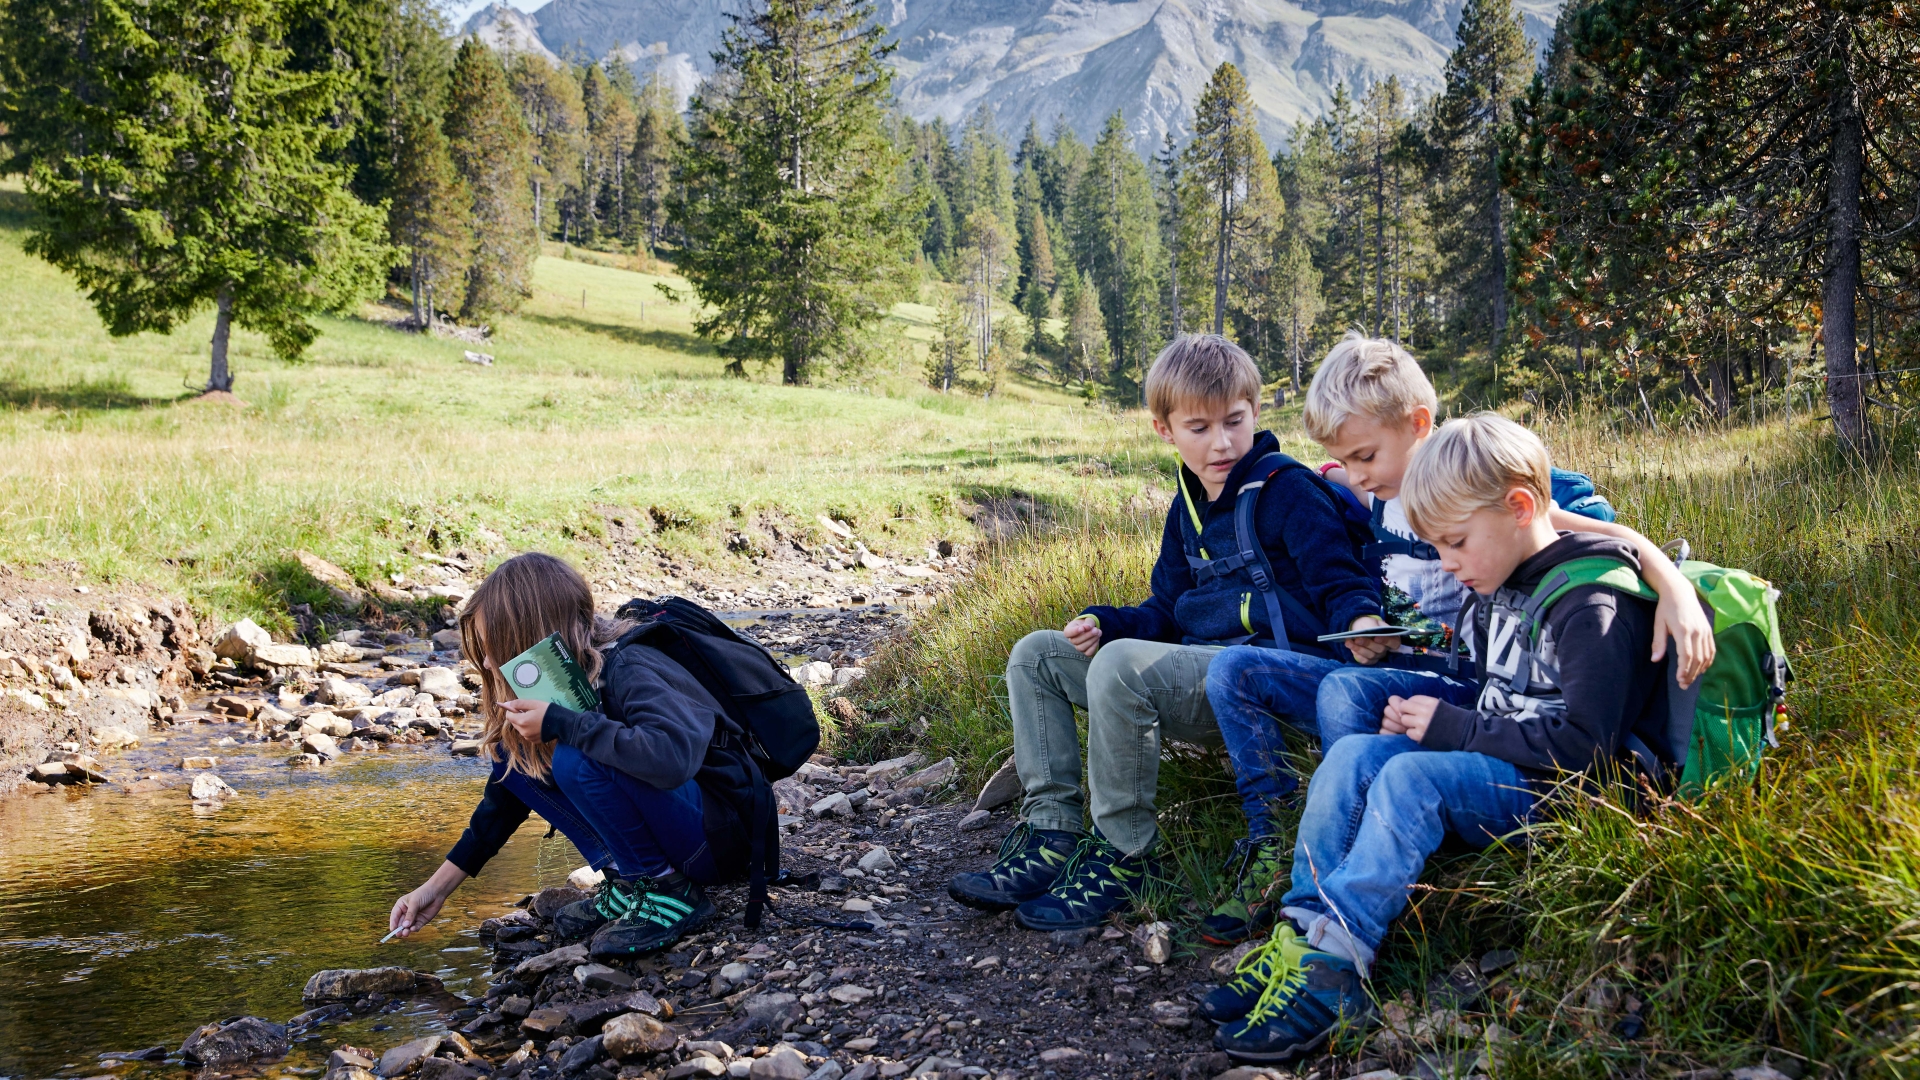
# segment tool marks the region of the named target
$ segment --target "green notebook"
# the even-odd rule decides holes
[[[589,711],[598,709],[598,698],[586,674],[572,658],[557,634],[552,634],[501,667],[511,691],[518,699],[543,701],[561,705],[576,711]]]

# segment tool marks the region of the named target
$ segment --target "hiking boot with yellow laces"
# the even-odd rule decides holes
[[[1250,1063],[1283,1062],[1320,1047],[1339,1026],[1366,1023],[1375,1011],[1355,964],[1344,958],[1312,949],[1286,922],[1275,931],[1273,950],[1262,960],[1270,968],[1263,990],[1243,1018],[1223,1024],[1215,1033],[1214,1045],[1237,1060]]]
[[[1216,1024],[1224,1024],[1243,1018],[1255,1005],[1271,980],[1277,962],[1284,952],[1298,953],[1304,946],[1298,943],[1296,930],[1290,922],[1283,921],[1265,941],[1245,954],[1236,964],[1233,974],[1225,983],[1212,989],[1200,1001],[1200,1012],[1208,1020]]]
[[[1082,838],[1065,868],[1047,893],[1021,904],[1015,911],[1015,921],[1025,929],[1043,931],[1078,929],[1100,925],[1114,912],[1131,906],[1158,877],[1156,862],[1148,852],[1130,858],[1097,834]]]
[[[987,871],[960,873],[950,881],[949,894],[955,900],[970,907],[991,911],[1007,910],[1045,894],[1054,883],[1073,855],[1079,838],[1072,832],[1038,829],[1022,821],[1004,839],[994,864]]]

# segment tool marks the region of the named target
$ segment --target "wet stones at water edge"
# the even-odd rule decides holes
[[[370,969],[332,969],[316,972],[309,979],[302,992],[302,999],[310,1005],[349,1002],[372,995],[403,995],[419,990],[437,990],[442,987],[439,979],[430,974],[399,967],[385,967]]]
[[[243,1016],[205,1025],[193,1032],[182,1045],[181,1054],[187,1064],[198,1067],[222,1067],[242,1065],[250,1061],[285,1056],[290,1046],[287,1027],[257,1017]]]

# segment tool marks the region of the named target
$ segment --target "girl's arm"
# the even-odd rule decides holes
[[[1680,687],[1688,686],[1711,665],[1716,652],[1712,624],[1703,610],[1694,588],[1662,550],[1639,532],[1627,526],[1581,516],[1555,506],[1549,517],[1555,529],[1596,533],[1626,541],[1635,548],[1640,560],[1642,577],[1660,594],[1654,618],[1652,661],[1664,660],[1668,637],[1675,641],[1679,672],[1677,677]]]

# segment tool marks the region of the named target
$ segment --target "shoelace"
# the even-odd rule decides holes
[[[1034,831],[1034,827],[1028,822],[1023,821],[1004,838],[996,857],[996,864],[1006,861],[1011,855],[1016,853],[1025,846]]]
[[[1281,1013],[1291,1004],[1296,994],[1306,984],[1306,969],[1302,961],[1306,951],[1305,944],[1292,934],[1283,938],[1277,937],[1273,943],[1277,946],[1271,958],[1272,970],[1266,987],[1246,1017],[1246,1025],[1252,1026]]]
[[[640,884],[609,876],[597,887],[594,899],[594,908],[603,917],[614,919],[623,915],[633,907],[636,902],[634,891]]]
[[[672,925],[692,912],[693,906],[678,898],[659,891],[658,883],[648,880],[649,888],[640,895],[628,917],[640,917],[663,927]]]
[[[1278,932],[1264,943],[1244,955],[1235,967],[1232,982],[1248,985],[1263,984],[1271,977],[1273,963],[1283,947],[1283,942],[1294,940],[1290,925],[1280,928],[1285,934]]]

